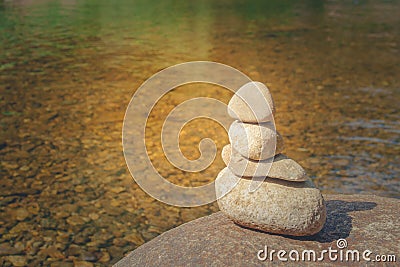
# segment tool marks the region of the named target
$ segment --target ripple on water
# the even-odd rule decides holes
[[[343,126],[348,127],[355,128],[376,129],[385,130],[383,131],[395,133],[400,133],[400,123],[399,121],[395,121],[375,120],[357,120],[349,122],[343,124]]]
[[[374,96],[378,94],[383,94],[388,95],[392,93],[390,90],[382,88],[372,87],[363,87],[365,88],[361,88],[360,91],[367,93]]]
[[[400,190],[400,185],[396,180],[396,176],[400,170],[396,159],[389,159],[380,153],[371,154],[363,152],[352,155],[330,155],[326,156],[321,159],[321,164],[330,164],[331,167],[327,174],[322,179],[318,179],[318,181],[322,190],[329,190],[329,187],[336,184],[340,184],[339,189],[341,193],[350,194],[358,193],[369,194],[375,194],[379,195],[383,191],[390,196],[399,198],[398,193]]]
[[[400,141],[399,137],[400,129],[400,122],[396,121],[383,120],[379,119],[373,119],[369,120],[363,119],[359,119],[355,120],[342,123],[334,123],[330,126],[340,127],[344,135],[337,136],[337,139],[345,141],[356,141],[374,143],[378,143],[392,145],[399,145]]]

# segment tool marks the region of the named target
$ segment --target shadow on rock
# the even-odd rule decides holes
[[[334,241],[341,238],[346,238],[349,236],[352,229],[352,219],[350,215],[347,214],[350,212],[371,210],[378,205],[374,202],[349,202],[338,200],[331,200],[326,202],[327,212],[327,219],[325,224],[322,230],[318,233],[312,236],[306,237],[288,237],[296,240],[315,241],[323,243],[330,242]]]

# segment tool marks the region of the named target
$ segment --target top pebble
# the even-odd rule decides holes
[[[229,116],[237,120],[244,122],[250,123],[254,123],[267,122],[272,120],[275,109],[273,100],[268,88],[264,84],[260,82],[249,82],[241,87],[235,94],[229,102],[228,107],[228,112]]]

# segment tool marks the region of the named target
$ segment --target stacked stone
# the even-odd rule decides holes
[[[264,84],[257,82],[250,82],[241,87],[232,98],[228,105],[228,114],[235,119],[228,132],[230,143],[223,148],[222,157],[227,167],[220,172],[215,182],[219,208],[236,223],[243,226],[267,232],[297,236],[313,235],[321,230],[326,220],[326,210],[324,200],[320,192],[309,178],[303,168],[295,161],[282,154],[284,144],[281,136],[274,128],[273,117],[275,110],[273,99],[268,89]],[[262,181],[254,191],[249,191],[254,180]]]

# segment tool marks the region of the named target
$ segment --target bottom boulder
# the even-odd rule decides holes
[[[292,182],[276,179],[266,178],[254,192],[248,191],[252,182],[251,178],[242,178],[238,179],[228,168],[224,168],[219,174],[215,182],[217,196],[219,197],[218,202],[220,210],[236,223],[243,226],[267,232],[272,233],[296,236],[308,236],[318,233],[322,228],[326,220],[326,210],[324,200],[319,190],[314,185],[311,180],[300,182]],[[225,194],[227,188],[233,188],[231,191]],[[231,183],[238,183],[234,188]]]

